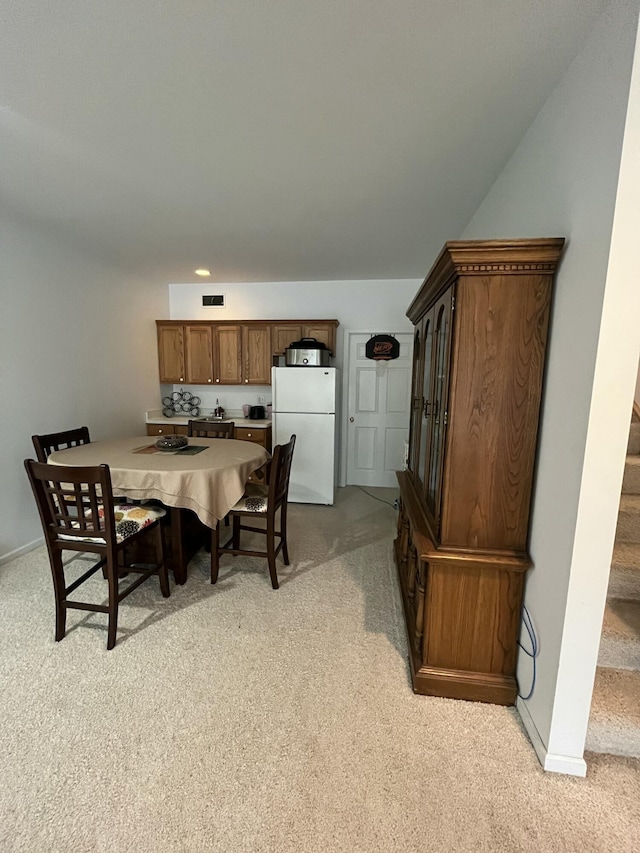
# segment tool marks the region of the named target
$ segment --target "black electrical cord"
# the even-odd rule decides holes
[[[539,649],[534,627],[529,612],[523,603],[522,614],[522,621],[527,631],[531,645],[531,651],[527,650],[518,640],[518,645],[526,655],[532,659],[533,670],[531,688],[525,697],[518,689],[518,696],[524,700],[528,700],[532,695],[535,688],[537,671],[536,670],[536,660]]]
[[[394,509],[397,509],[397,504],[393,504],[388,501],[382,499],[375,496],[368,492],[361,486],[355,486],[358,488],[370,497],[391,507]]]

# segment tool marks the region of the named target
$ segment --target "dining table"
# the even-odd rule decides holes
[[[168,561],[177,583],[186,583],[188,561],[191,555],[186,535],[186,526],[192,513],[205,527],[213,529],[243,495],[246,484],[252,474],[268,462],[270,455],[264,447],[253,442],[230,439],[189,437],[183,449],[161,450],[149,436],[135,436],[94,442],[52,452],[48,458],[49,464],[71,466],[95,466],[106,463],[110,469],[113,493],[132,501],[159,501],[169,509],[171,553]]]

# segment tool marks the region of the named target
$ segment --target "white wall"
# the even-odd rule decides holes
[[[30,435],[88,425],[92,439],[145,432],[144,411],[158,403],[158,375],[155,318],[166,315],[168,302],[166,286],[157,289],[86,257],[76,249],[13,218],[4,217],[0,219],[0,392],[3,404],[0,410],[0,562],[41,537],[41,528],[23,464],[24,458],[35,456]]]
[[[349,330],[375,333],[411,331],[412,327],[406,315],[406,311],[421,283],[421,279],[393,280],[276,282],[219,284],[209,283],[173,284],[169,286],[170,319],[206,319],[214,321],[259,319],[338,319],[340,324],[337,330],[337,340],[335,366],[342,368],[344,333]],[[201,396],[204,408],[212,407],[217,397],[226,409],[239,409],[245,403],[258,403],[258,395],[265,395],[270,402],[270,389],[253,386],[249,388],[228,386],[217,389],[206,386],[196,386],[197,390],[189,389]],[[203,308],[202,295],[225,294],[225,308]],[[425,258],[425,275],[434,259]]]
[[[534,566],[528,577],[525,600],[537,629],[540,647],[536,688],[530,700],[520,704],[522,715],[547,769],[584,773],[583,753],[620,492],[623,464],[638,362],[637,318],[640,306],[628,228],[640,221],[637,153],[633,155],[636,174],[628,167],[624,178],[634,185],[615,214],[620,237],[609,252],[639,3],[615,0],[600,20],[587,43],[534,122],[515,154],[463,233],[465,238],[564,236],[568,241],[557,277],[551,325],[530,546]],[[521,654],[517,675],[525,692],[532,681],[529,662]],[[637,152],[640,145],[635,120],[624,145]]]

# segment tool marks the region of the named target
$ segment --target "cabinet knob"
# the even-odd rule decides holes
[[[249,380],[247,379],[245,379],[245,383],[248,383]]]
[[[162,434],[163,432],[162,428],[161,430],[160,428],[158,431],[159,434]]]
[[[218,383],[221,381],[218,379],[216,379],[216,383]]]
[[[252,433],[247,433],[247,437],[250,438],[252,437]]]
[[[210,377],[208,380],[209,384],[210,383],[213,381]]]

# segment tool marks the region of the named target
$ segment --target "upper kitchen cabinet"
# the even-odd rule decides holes
[[[184,346],[184,333],[182,325],[157,323],[157,328],[159,363],[159,377],[161,383],[177,383],[186,381]]]
[[[213,341],[213,328],[208,325],[186,325],[184,329],[186,372],[186,384],[212,384],[214,380]]]
[[[215,368],[215,384],[237,385],[242,384],[270,385],[271,354],[271,328],[269,324],[260,325],[254,324],[218,324],[215,328],[216,341],[214,362]]]
[[[242,334],[243,384],[269,385],[271,381],[272,351],[271,346],[271,327],[268,323],[264,325],[243,325]]]
[[[304,337],[313,337],[325,344],[331,353],[335,352],[337,320],[251,320],[216,323],[200,320],[165,320],[157,321],[160,382],[205,385],[213,384],[232,385],[269,385],[271,381],[271,369],[274,355],[280,355],[292,343]]]
[[[303,324],[302,337],[311,337],[326,345],[332,355],[335,355],[335,342],[337,321],[325,321],[309,324]]]
[[[237,385],[242,384],[242,327],[238,324],[231,324],[227,325],[218,325],[215,330],[215,383]]]
[[[284,354],[285,349],[292,343],[303,337],[302,328],[301,324],[286,323],[284,324],[274,324],[271,331],[272,337],[273,353],[279,355]]]
[[[331,353],[335,355],[336,329],[338,325],[338,320],[324,320],[310,321],[281,321],[272,323],[272,341],[274,354],[281,355],[290,344],[305,337],[312,337],[325,344]]]

